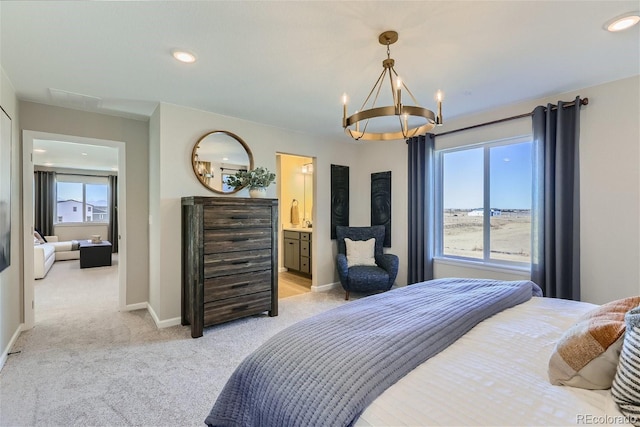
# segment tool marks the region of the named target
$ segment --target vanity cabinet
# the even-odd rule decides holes
[[[300,272],[311,276],[311,251],[312,233],[310,232],[285,230],[283,238],[284,252],[284,267],[288,269]]]
[[[278,201],[274,199],[262,199],[219,197],[183,197],[182,205],[182,325],[191,325],[191,334],[193,338],[202,336],[204,327],[267,311],[270,316],[276,316],[278,311],[277,240],[277,222]]]

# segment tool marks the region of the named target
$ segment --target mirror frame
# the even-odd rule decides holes
[[[226,192],[213,188],[205,183],[203,179],[197,171],[196,164],[196,158],[197,150],[205,138],[213,134],[225,134],[240,143],[247,153],[249,160],[248,170],[254,169],[254,159],[251,150],[244,140],[237,135],[231,132],[223,130],[214,130],[204,134],[204,135],[200,137],[193,147],[191,159],[192,167],[194,173],[198,181],[207,189],[217,194],[228,195],[236,193],[246,187],[239,187],[230,192]]]

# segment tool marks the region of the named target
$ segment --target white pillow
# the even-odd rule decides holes
[[[346,252],[348,267],[359,266],[357,265],[372,266],[376,266],[374,253],[375,247],[375,238],[372,238],[366,241],[353,241],[349,238],[345,238]]]

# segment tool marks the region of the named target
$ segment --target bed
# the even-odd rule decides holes
[[[549,384],[547,372],[549,357],[561,335],[581,316],[597,306],[586,303],[540,297],[539,288],[531,282],[506,282],[460,279],[449,279],[423,283],[358,300],[301,322],[276,335],[241,364],[222,391],[205,422],[209,425],[270,425],[443,426],[511,426],[528,425],[557,426],[591,424],[628,425],[612,399],[609,390],[590,390]],[[461,317],[451,329],[444,329],[454,321],[447,317],[452,308],[449,301],[434,312],[430,307],[458,298],[453,288],[468,288],[461,303]],[[397,330],[412,329],[412,318],[418,319],[417,324],[429,326],[404,335]],[[376,327],[377,311],[399,313],[394,317],[387,317]],[[361,313],[367,319],[355,321],[356,326],[343,325]],[[369,367],[368,354],[374,359],[380,354],[381,364]],[[373,342],[370,349],[360,350],[360,340]],[[509,287],[509,294],[494,296],[494,290]],[[381,342],[396,340],[396,333],[400,337],[387,348],[382,348]],[[302,347],[300,359],[288,359],[293,354],[300,353],[295,347]],[[427,315],[445,321],[433,324]],[[410,301],[417,301],[414,307],[406,306]],[[327,331],[317,331],[328,323]]]

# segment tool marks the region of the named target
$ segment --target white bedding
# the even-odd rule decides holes
[[[549,384],[547,373],[548,360],[556,342],[565,330],[571,326],[579,316],[595,307],[591,304],[555,299],[534,297],[529,301],[498,314],[482,322],[444,351],[424,363],[388,389],[370,405],[356,422],[356,426],[521,426],[528,425],[551,426],[582,425],[628,425],[612,400],[609,390],[593,391]]]

